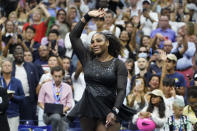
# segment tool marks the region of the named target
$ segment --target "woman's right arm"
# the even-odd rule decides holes
[[[72,47],[77,56],[82,64],[83,66],[84,64],[85,60],[86,62],[87,54],[87,49],[83,46],[82,39],[81,41],[80,37],[85,26],[87,22],[82,22],[82,20],[80,20],[77,24],[72,31],[69,36],[70,36],[70,40],[72,45]]]
[[[88,52],[87,54],[87,50],[84,46],[81,39],[80,38],[80,37],[85,26],[89,20],[93,17],[103,17],[104,15],[104,11],[100,9],[98,10],[93,10],[88,12],[77,24],[72,31],[69,36],[70,36],[71,43],[74,51],[78,57],[82,65],[84,65],[87,58]]]

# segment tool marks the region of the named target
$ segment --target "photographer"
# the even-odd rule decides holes
[[[48,47],[50,51],[50,55],[60,56],[60,57],[64,56],[65,52],[65,48],[62,47],[58,45],[57,40],[58,42],[59,36],[59,32],[56,30],[51,30],[48,35]]]

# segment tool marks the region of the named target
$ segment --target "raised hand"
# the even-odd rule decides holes
[[[97,10],[93,10],[88,12],[88,15],[91,17],[97,17],[101,18],[104,17],[105,13],[104,9],[99,9]]]

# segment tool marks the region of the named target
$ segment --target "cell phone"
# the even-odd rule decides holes
[[[54,49],[55,49],[56,44],[56,40],[52,40],[51,43],[51,48]]]

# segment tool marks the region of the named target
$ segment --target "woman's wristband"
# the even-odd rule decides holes
[[[84,16],[86,22],[88,22],[91,18],[87,12]]]

